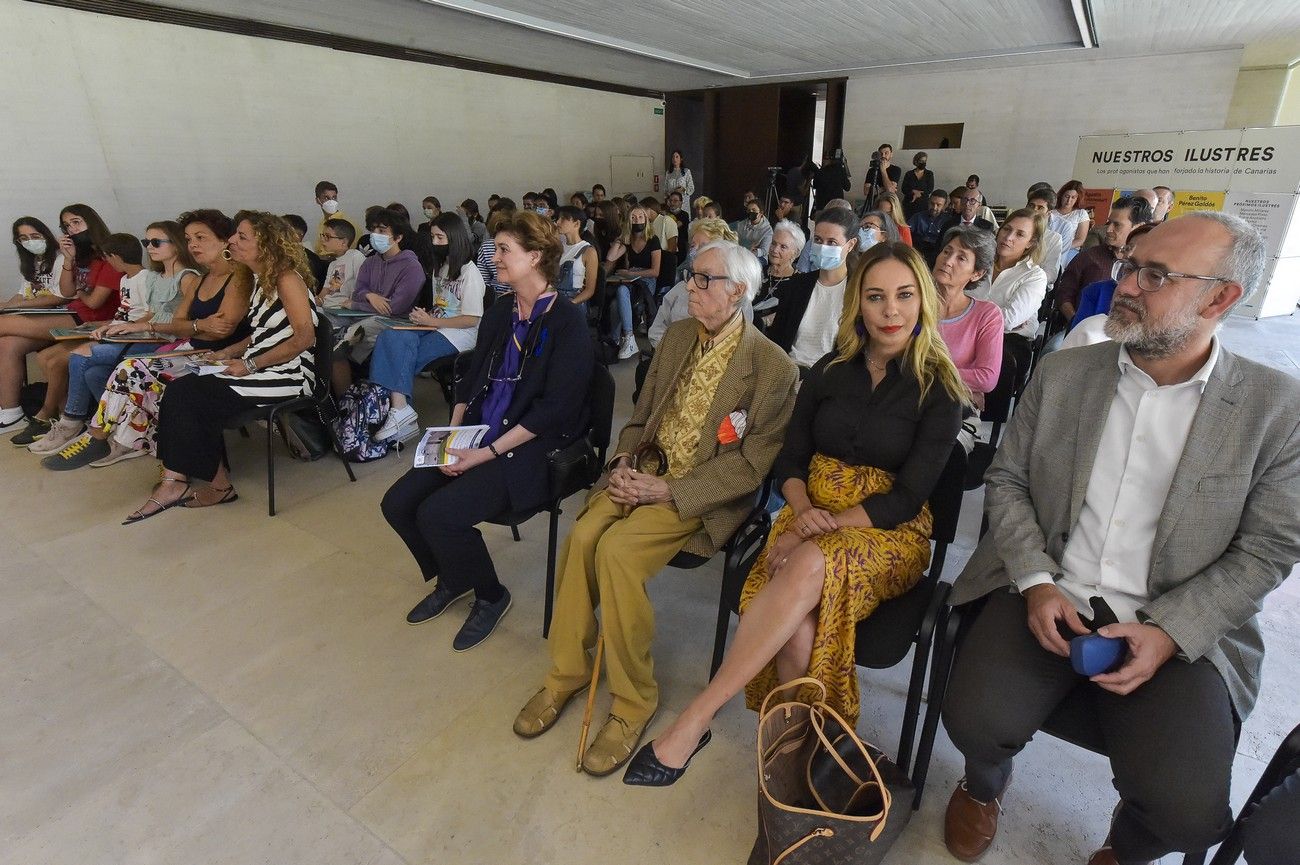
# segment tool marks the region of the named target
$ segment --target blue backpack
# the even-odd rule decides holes
[[[368,382],[361,382],[350,386],[338,400],[338,416],[333,420],[334,430],[343,456],[349,461],[362,462],[377,460],[387,455],[396,443],[395,438],[377,442],[372,436],[385,421],[390,409],[389,390]]]

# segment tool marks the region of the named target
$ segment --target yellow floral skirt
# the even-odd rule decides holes
[[[860,705],[854,657],[856,624],[871,615],[881,602],[900,596],[917,583],[929,562],[932,518],[927,504],[915,518],[890,530],[871,528],[844,528],[813,538],[826,560],[826,572],[809,666],[806,675],[820,680],[827,688],[827,701],[852,724],[858,720]],[[807,495],[814,506],[835,513],[861,503],[869,496],[890,491],[894,478],[890,473],[873,467],[852,466],[818,453],[811,460]],[[792,524],[795,516],[788,504],[779,513],[764,549],[748,576],[741,595],[740,608],[742,616],[751,601],[768,583],[767,550]],[[757,712],[765,696],[779,684],[774,661],[769,663],[746,687],[746,703]]]

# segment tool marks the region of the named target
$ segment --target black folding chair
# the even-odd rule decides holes
[[[493,524],[510,527],[515,539],[519,540],[518,525],[543,512],[549,512],[547,566],[542,637],[548,637],[553,608],[555,575],[558,541],[558,524],[563,500],[583,489],[589,488],[599,477],[606,460],[606,452],[610,444],[615,384],[607,368],[595,364],[587,399],[590,412],[590,427],[584,436],[569,446],[548,455],[551,489],[551,497],[546,503],[525,511],[509,511],[487,521]],[[594,453],[588,472],[562,473],[557,471],[558,464],[571,458],[574,452],[587,447]]]
[[[1243,807],[1227,837],[1223,840],[1209,865],[1233,865],[1241,855],[1243,844],[1242,834],[1252,815],[1262,800],[1289,776],[1300,770],[1300,725],[1297,725],[1280,744]]]
[[[454,410],[455,400],[455,384],[467,371],[474,355],[474,348],[459,353],[442,357],[431,362],[424,368],[424,372],[429,372],[439,387],[446,402],[449,421]]]
[[[883,602],[871,616],[857,624],[855,639],[855,661],[860,666],[876,669],[887,669],[901,662],[915,646],[915,652],[898,753],[898,765],[906,768],[911,759],[923,688],[930,659],[932,641],[944,609],[951,584],[940,579],[946,560],[947,549],[956,537],[964,488],[966,453],[959,444],[955,444],[943,471],[929,499],[933,522],[932,537],[934,548],[930,568],[914,587],[899,597]],[[740,591],[748,573],[747,569],[737,575],[725,575],[720,603],[711,677],[722,661],[731,613],[738,610]],[[932,744],[923,741],[917,755],[917,765],[928,765]],[[921,785],[918,783],[913,808],[919,807]],[[757,543],[759,553],[766,539],[765,530]]]
[[[996,448],[1002,428],[1009,419],[1017,385],[1019,367],[1016,355],[1004,344],[1002,363],[998,381],[994,388],[985,395],[985,404],[980,416],[981,421],[991,422],[990,445]]]
[[[350,464],[343,456],[331,422],[335,413],[330,387],[330,367],[333,348],[333,326],[325,314],[318,314],[313,351],[316,371],[315,383],[310,394],[265,406],[254,407],[228,420],[224,425],[224,429],[240,429],[259,421],[266,421],[268,516],[275,516],[274,453],[274,433],[283,413],[312,408],[328,434],[332,450],[342,463],[352,483],[356,478]]]

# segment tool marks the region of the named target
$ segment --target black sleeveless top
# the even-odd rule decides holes
[[[197,291],[190,305],[188,318],[197,321],[212,315],[218,311],[224,299],[225,292],[234,273],[230,273],[226,278],[218,292],[208,300],[199,299]],[[214,340],[195,337],[188,340],[194,348],[209,350],[219,350],[247,338],[251,333],[251,325],[246,315],[230,335],[224,338]]]

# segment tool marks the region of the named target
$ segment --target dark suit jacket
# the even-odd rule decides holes
[[[819,276],[819,270],[805,273],[797,273],[783,283],[779,292],[779,303],[773,322],[767,329],[767,337],[778,345],[788,354],[791,349]]]
[[[548,312],[533,323],[522,344],[529,350],[503,421],[503,431],[519,424],[535,434],[536,438],[501,456],[512,461],[512,470],[506,474],[512,509],[526,510],[544,503],[550,493],[546,454],[569,443],[585,432],[590,422],[587,398],[594,362],[593,347],[581,309],[557,298]],[[489,308],[481,318],[471,367],[456,384],[456,400],[467,404],[463,423],[468,425],[481,423],[483,406],[490,384],[489,376],[496,374],[511,328],[514,295],[507,295]]]
[[[1204,391],[1156,527],[1148,584],[1152,600],[1138,611],[1140,618],[1157,624],[1173,638],[1186,660],[1207,659],[1223,677],[1237,713],[1244,720],[1258,694],[1264,647],[1257,616],[1265,597],[1288,576],[1300,553],[1300,382],[1287,374],[1238,357],[1222,349]],[[1033,376],[987,472],[986,512],[991,526],[953,586],[951,603],[964,604],[1039,571],[1060,577],[1063,550],[1080,514],[1095,460],[1117,458],[1097,451],[1119,377],[1117,344],[1108,342],[1047,355]]]

